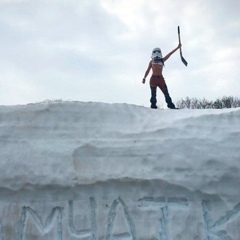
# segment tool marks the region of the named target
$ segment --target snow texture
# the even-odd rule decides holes
[[[240,240],[240,109],[204,110],[176,110],[160,109],[154,110],[144,107],[126,104],[116,104],[73,102],[45,102],[45,103],[11,106],[0,106],[0,240],[182,240]]]

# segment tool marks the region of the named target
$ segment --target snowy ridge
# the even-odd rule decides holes
[[[205,166],[204,178],[214,173],[215,180],[221,180],[224,176],[224,170],[233,170],[231,175],[238,173],[239,165],[237,160],[239,156],[239,139],[240,129],[239,125],[240,109],[210,110],[159,110],[155,111],[147,108],[131,105],[121,104],[88,103],[76,102],[64,102],[60,103],[46,103],[21,106],[0,107],[1,115],[0,121],[1,133],[0,137],[1,143],[1,168],[8,169],[10,174],[2,174],[1,178],[7,178],[7,184],[19,177],[18,185],[25,184],[54,184],[58,183],[67,184],[85,183],[110,179],[128,178],[153,179],[164,178],[173,181],[172,176],[179,172],[182,182],[184,173],[198,175]],[[226,162],[226,156],[231,157],[231,162]],[[208,152],[207,157],[202,152]],[[10,185],[4,187],[14,187]]]
[[[240,109],[206,110],[154,110],[136,105],[74,102],[51,102],[18,106],[0,106],[0,240],[19,239],[31,239],[35,223],[42,230],[38,231],[36,239],[72,240],[84,237],[88,239],[155,239],[162,240],[185,239],[240,239],[240,233],[237,223],[240,219],[240,163]],[[77,221],[84,228],[89,230],[78,231],[75,225]],[[4,210],[6,208],[13,213],[13,221]],[[51,220],[58,218],[58,223],[52,227]],[[77,219],[82,210],[85,217]],[[84,209],[74,207],[75,205],[84,206]],[[42,219],[47,219],[45,226]],[[45,213],[41,217],[39,211]],[[14,229],[7,233],[8,228]],[[149,219],[149,224],[143,219]],[[187,227],[192,223],[192,229]],[[18,210],[14,210],[16,204]]]

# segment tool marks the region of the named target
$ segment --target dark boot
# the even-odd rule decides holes
[[[155,106],[157,105],[151,104],[151,108],[153,109],[157,109],[159,107]]]
[[[165,85],[164,89],[162,91],[165,97],[165,100],[167,104],[167,107],[171,109],[175,109],[176,108],[173,102],[172,101],[172,100],[169,94],[167,86]]]
[[[167,103],[167,107],[171,109],[175,109],[176,108],[170,97],[167,97],[165,98]]]
[[[157,88],[152,86],[150,86],[151,90],[151,99],[150,100],[151,104],[151,108],[156,109],[157,109],[157,107],[156,102],[157,104],[156,94]]]

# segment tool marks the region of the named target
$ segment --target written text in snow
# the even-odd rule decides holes
[[[71,200],[58,205],[52,203],[48,206],[35,203],[32,205],[18,206],[18,216],[15,216],[16,220],[11,223],[15,222],[16,226],[11,226],[15,229],[16,240],[22,240],[29,239],[28,237],[34,229],[36,235],[40,237],[45,235],[51,233],[54,239],[59,240],[66,240],[72,238],[97,240],[101,231],[107,240],[116,239],[138,239],[139,229],[143,228],[148,229],[146,226],[138,226],[143,224],[147,218],[150,225],[155,226],[155,239],[166,240],[171,240],[173,234],[171,229],[175,225],[173,215],[178,214],[182,220],[183,228],[185,227],[185,221],[191,214],[192,204],[198,205],[199,220],[203,229],[205,239],[232,239],[224,228],[229,222],[233,222],[240,216],[240,203],[234,205],[232,209],[228,211],[222,216],[214,219],[214,212],[211,206],[218,203],[210,200],[203,199],[196,204],[184,197],[145,197],[138,199],[135,203],[131,202],[130,204],[120,196],[118,196],[110,202],[97,201],[96,197],[89,197],[82,201],[82,199],[76,200]],[[9,225],[5,221],[9,220],[1,214],[0,221],[0,240],[10,240],[7,236],[7,231],[4,226]],[[103,222],[98,215],[104,213],[105,217]],[[83,216],[82,220],[76,220],[80,215]]]

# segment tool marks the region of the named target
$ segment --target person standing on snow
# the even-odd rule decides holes
[[[154,48],[152,52],[151,60],[145,73],[142,83],[145,84],[146,78],[148,75],[151,69],[152,69],[152,75],[150,79],[151,97],[150,101],[151,103],[151,108],[156,109],[157,107],[156,102],[157,104],[156,92],[157,94],[157,87],[159,87],[163,93],[165,97],[165,100],[167,104],[167,107],[171,109],[176,109],[175,105],[173,103],[168,91],[168,89],[162,74],[164,64],[165,60],[166,62],[170,56],[180,48],[181,48],[181,44],[179,44],[177,48],[176,48],[165,56],[166,57],[162,57],[161,49],[159,48]]]

